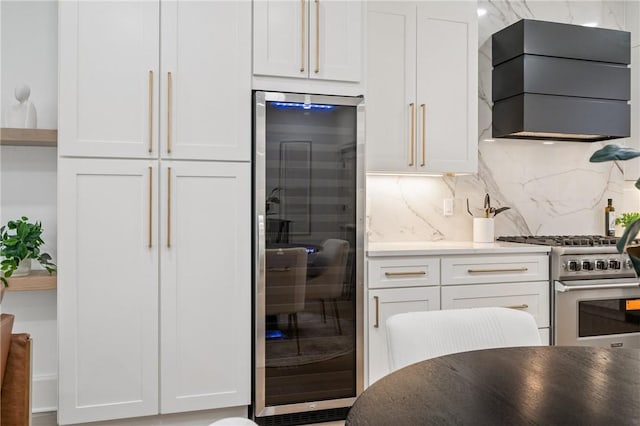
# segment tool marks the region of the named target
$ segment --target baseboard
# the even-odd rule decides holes
[[[57,374],[43,374],[41,375],[34,375],[32,379],[32,412],[35,413],[55,411],[57,410],[57,401],[58,397],[57,393],[58,389],[58,381]]]

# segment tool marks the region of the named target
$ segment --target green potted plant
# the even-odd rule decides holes
[[[620,253],[627,252],[633,265],[637,276],[640,277],[640,246],[635,242],[637,235],[640,230],[640,217],[633,218],[627,217],[623,235],[619,240],[617,244],[617,248]],[[590,162],[623,161],[634,158],[640,157],[640,151],[635,149],[615,144],[609,144],[598,150],[590,157]],[[640,178],[635,183],[636,188],[640,189]]]
[[[640,213],[638,212],[627,212],[623,213],[615,219],[615,225],[619,225],[623,228],[625,228],[632,223],[639,219],[640,219]]]
[[[5,287],[8,286],[7,278],[18,275],[26,275],[29,273],[31,260],[36,259],[50,273],[56,271],[56,265],[51,262],[51,257],[49,254],[40,252],[40,247],[44,242],[41,237],[42,231],[42,227],[40,222],[30,223],[27,217],[24,216],[19,219],[11,220],[5,225],[0,228],[0,256],[2,260],[0,263],[0,270],[2,274],[0,278]]]

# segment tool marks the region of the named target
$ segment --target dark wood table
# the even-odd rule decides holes
[[[439,424],[486,425],[640,425],[640,349],[540,346],[482,350],[449,355],[420,362],[396,371],[384,377],[365,390],[357,399],[348,414],[345,425],[420,425]]]

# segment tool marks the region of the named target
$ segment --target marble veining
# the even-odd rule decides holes
[[[546,144],[541,141],[502,139],[491,141],[491,34],[523,18],[578,24],[597,22],[599,27],[625,30],[625,5],[620,1],[510,1],[480,0],[477,5],[488,12],[478,19],[479,78],[478,83],[478,137],[479,143],[478,174],[452,177],[396,176],[367,176],[367,233],[370,242],[401,241],[457,241],[470,240],[472,236],[472,219],[465,209],[468,198],[473,215],[480,215],[484,193],[490,193],[494,207],[508,206],[512,208],[496,217],[496,235],[565,234],[599,234],[603,232],[604,210],[607,198],[613,198],[615,206],[622,207],[625,186],[621,164],[613,163],[590,164],[588,160],[594,151],[602,147],[604,143],[560,142]],[[442,215],[443,198],[454,198],[454,215],[449,218]]]

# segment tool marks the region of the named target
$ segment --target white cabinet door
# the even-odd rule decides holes
[[[308,0],[254,0],[253,5],[253,73],[259,75],[306,78],[308,74]]]
[[[159,3],[150,1],[97,2],[91,1],[64,1],[59,3],[59,118],[58,149],[60,156],[127,157],[142,158],[156,155],[158,134],[156,130],[158,115]]]
[[[417,91],[418,131],[419,171],[434,172],[475,172],[477,168],[477,28],[477,14],[475,2],[419,2],[417,20]]]
[[[477,171],[477,13],[473,2],[371,2],[367,5],[367,172],[422,173],[429,174],[454,172],[467,173]]]
[[[161,227],[161,311],[162,315],[161,340],[161,412],[167,413],[243,405],[250,404],[251,344],[251,263],[250,204],[251,172],[249,163],[215,163],[163,162],[161,180],[162,191],[160,207],[163,212]]]
[[[64,424],[149,415],[158,412],[158,287],[157,188],[158,167],[156,162],[143,160],[61,159],[58,166],[58,218],[58,309],[59,387],[58,422]]]
[[[428,287],[393,289],[369,290],[368,303],[369,308],[368,313],[368,381],[370,385],[385,375],[389,373],[387,340],[386,335],[386,321],[390,316],[400,313],[436,310],[440,309],[440,287]]]
[[[342,1],[326,0],[314,0],[309,2],[309,75],[312,79],[335,80],[357,82],[361,80],[362,54],[362,2],[357,0]]]
[[[251,161],[251,2],[246,0],[240,1],[166,1],[162,0],[161,48],[162,94],[160,134],[161,138],[161,154],[164,158],[237,161]]]
[[[416,7],[414,3],[398,2],[376,2],[368,2],[367,19],[367,94],[366,99],[367,171],[383,172],[416,171],[416,125],[415,121],[416,101]]]
[[[362,56],[362,0],[256,0],[253,3],[253,71],[255,75],[358,82],[361,78]]]

